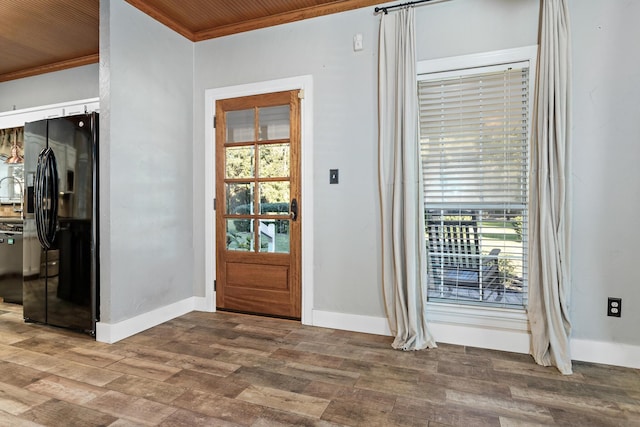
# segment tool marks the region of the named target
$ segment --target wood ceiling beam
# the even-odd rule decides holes
[[[346,11],[380,4],[380,0],[339,0],[334,2],[292,11],[242,22],[222,26],[205,30],[199,31],[194,34],[194,41],[201,41],[224,36],[253,30],[307,19]]]
[[[380,0],[337,0],[333,2],[291,11],[279,14],[221,26],[194,32],[172,18],[154,8],[149,0],[125,0],[130,4],[146,14],[192,41],[196,42],[238,33],[297,21],[311,18],[380,4]]]
[[[58,71],[99,62],[99,54],[96,53],[85,56],[38,66],[12,72],[0,74],[0,82],[3,82],[28,77],[51,72]]]

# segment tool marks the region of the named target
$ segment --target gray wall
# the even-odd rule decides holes
[[[101,240],[102,322],[115,323],[192,296],[193,271],[192,224],[192,165],[191,152],[193,121],[193,44],[189,41],[121,0],[101,1],[101,108],[102,112],[101,167]]]
[[[379,215],[377,181],[377,41],[379,19],[370,7],[342,13],[197,43],[195,47],[195,66],[194,195],[204,195],[204,146],[210,141],[204,141],[204,91],[208,89],[309,74],[314,78],[314,236],[314,309],[361,315],[384,316],[379,267],[380,253],[378,241]],[[539,0],[514,1],[498,0],[458,0],[416,8],[419,60],[531,45],[537,42]],[[204,283],[204,235],[195,235],[196,283]],[[194,224],[197,229],[204,223],[204,201],[196,197],[194,207]],[[363,33],[364,50],[355,53],[352,48],[352,38],[357,33]],[[329,168],[340,168],[340,185],[328,185]]]
[[[324,17],[207,41],[196,44],[195,95],[196,142],[194,149],[195,194],[203,194],[204,164],[204,127],[203,107],[205,89],[311,74],[314,80],[314,204],[314,261],[315,309],[367,315],[381,315],[383,311],[377,264],[379,250],[375,244],[378,217],[375,165],[376,127],[375,94],[376,88],[374,36],[377,25],[370,8],[357,11]],[[355,53],[352,49],[352,38],[355,32],[363,33],[366,50]],[[340,185],[328,185],[329,168],[340,168]],[[196,254],[204,254],[204,236],[196,236]],[[202,201],[197,201],[193,212],[204,212]],[[196,218],[196,223],[202,223],[202,218]]]
[[[538,24],[540,0],[453,0],[416,7],[416,29],[418,60],[425,60],[527,46],[536,45],[538,38]]]
[[[100,92],[102,115],[102,206],[103,320],[115,322],[195,294],[204,296],[204,144],[204,93],[206,89],[312,73],[315,84],[315,242],[315,305],[320,310],[383,316],[378,265],[380,255],[376,238],[378,223],[376,176],[376,75],[378,19],[369,8],[192,44],[119,0],[102,1],[101,19],[103,42]],[[639,345],[640,287],[635,285],[635,256],[640,229],[627,221],[640,209],[640,168],[635,164],[640,157],[638,109],[640,65],[634,42],[640,35],[633,18],[640,16],[640,5],[637,1],[570,0],[574,63],[573,134],[573,299],[571,305],[574,338]],[[536,44],[539,0],[456,0],[417,8],[418,59],[428,59]],[[0,84],[0,111],[98,96],[97,65],[84,67]],[[617,319],[605,317],[606,296],[623,297],[623,318]],[[341,168],[341,185],[328,186],[328,168]],[[351,46],[353,34],[363,33],[365,50],[354,53]],[[195,48],[195,67],[189,66]]]
[[[22,109],[64,102],[99,97],[99,89],[98,64],[88,65],[26,78],[4,82],[0,83],[0,112],[9,111],[14,109]]]
[[[572,0],[570,4],[573,44],[573,69],[574,85],[573,108],[573,171],[574,180],[573,227],[573,288],[572,313],[574,337],[592,340],[640,345],[640,309],[640,291],[638,269],[638,243],[640,239],[640,228],[634,222],[640,207],[640,166],[640,145],[638,141],[640,133],[639,107],[640,91],[640,60],[637,43],[640,38],[640,28],[637,23],[640,16],[640,2],[631,0],[605,1],[586,1]],[[606,317],[606,304],[608,296],[621,297],[623,301],[621,318]]]
[[[196,44],[195,66],[194,194],[203,194],[204,120],[202,108],[206,89],[312,73],[315,86],[315,178],[315,309],[366,315],[383,315],[378,264],[380,255],[376,239],[378,220],[376,180],[376,49],[378,20],[369,8],[203,42]],[[640,89],[632,83],[639,80],[640,64],[634,43],[640,36],[634,17],[640,16],[640,3],[632,1],[574,1],[570,2],[574,69],[573,124],[573,280],[571,308],[574,338],[639,345],[640,312],[634,309],[640,302],[640,287],[635,285],[634,260],[640,229],[625,221],[640,209],[640,169],[635,164],[640,157],[638,107]],[[458,0],[417,7],[418,58],[422,60],[537,44],[539,0]],[[606,318],[606,296],[623,297],[623,318]],[[204,222],[204,201],[196,200],[193,219],[196,228]],[[352,52],[351,37],[359,32],[364,34],[364,52]],[[328,168],[341,168],[341,185],[328,186]],[[204,283],[204,256],[196,256],[196,283]],[[204,236],[195,236],[196,254],[204,254]],[[355,222],[348,213],[360,214]]]

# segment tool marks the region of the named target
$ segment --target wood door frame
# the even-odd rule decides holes
[[[215,153],[216,139],[213,119],[217,100],[292,90],[302,90],[303,98],[301,102],[301,136],[300,140],[301,160],[301,210],[304,214],[301,236],[302,241],[301,254],[301,324],[312,325],[313,305],[313,161],[313,80],[311,75],[205,90],[205,240],[205,304],[204,311],[216,311],[216,297],[214,289],[214,281],[216,277],[216,238],[214,202],[216,185]]]

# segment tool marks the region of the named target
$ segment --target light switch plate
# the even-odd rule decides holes
[[[338,169],[330,169],[330,184],[338,184],[339,182],[339,173]]]

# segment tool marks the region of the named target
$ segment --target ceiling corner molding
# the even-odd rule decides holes
[[[173,19],[160,12],[156,9],[149,5],[148,1],[138,0],[124,0],[128,3],[157,21],[183,36],[193,42],[197,41],[193,32],[178,23]]]
[[[195,32],[193,41],[197,42],[210,39],[234,34],[278,25],[307,19],[351,10],[380,4],[380,0],[338,0],[334,2],[293,11],[246,21],[240,23],[227,25]]]
[[[51,72],[59,71],[80,66],[87,65],[99,62],[99,53],[89,55],[39,66],[8,73],[0,74],[0,82],[4,82]]]

